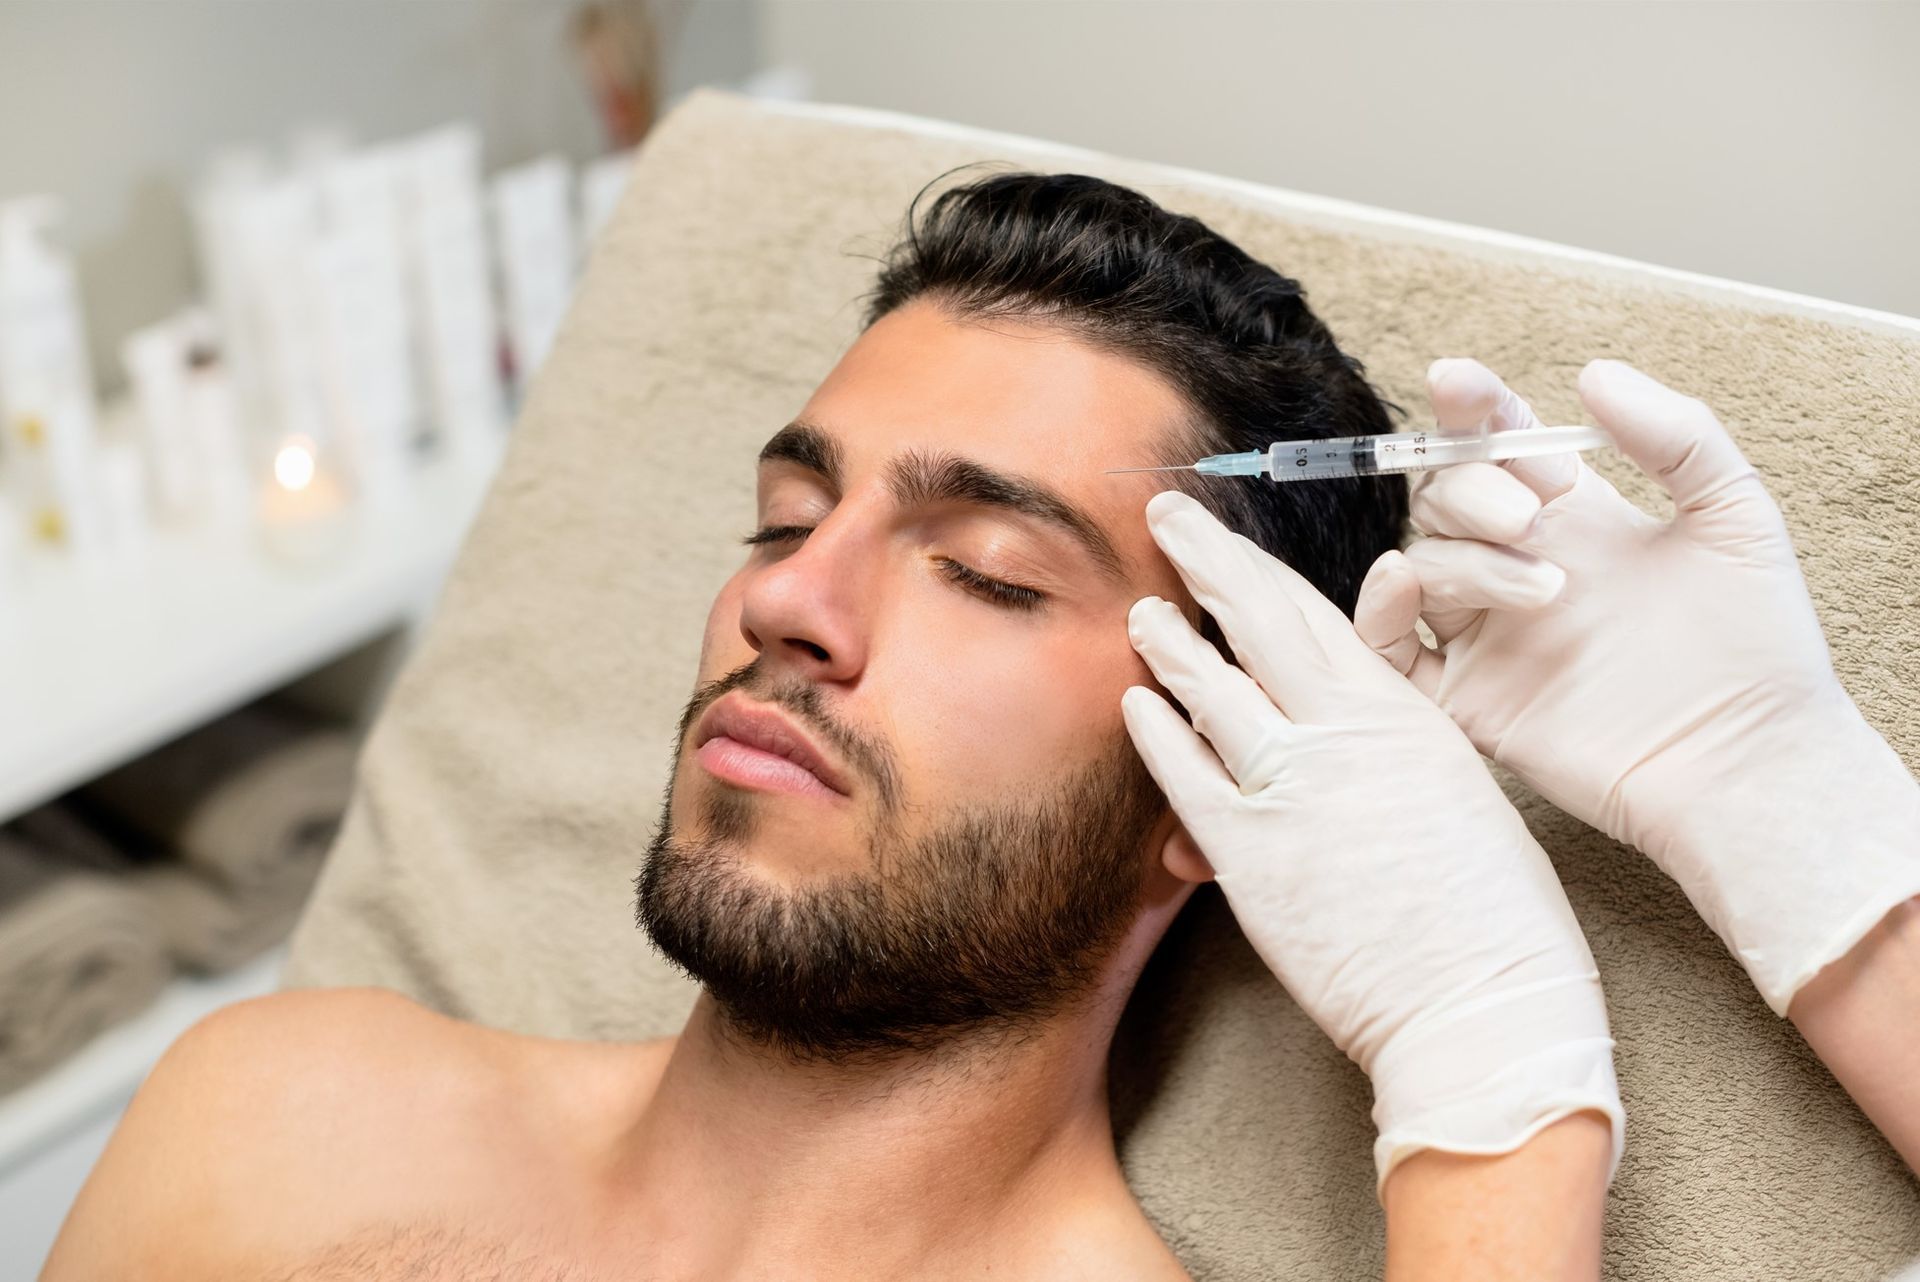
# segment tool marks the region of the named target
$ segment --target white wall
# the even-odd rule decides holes
[[[815,96],[963,121],[1514,232],[1914,315],[1920,308],[1920,4],[1537,0],[1502,3],[1214,2],[1207,0],[895,0],[765,0],[764,57],[811,71]]]
[[[579,0],[0,0],[0,197],[45,191],[65,197],[72,217],[63,239],[78,252],[97,380],[110,387],[122,382],[116,346],[126,330],[157,320],[190,298],[198,286],[185,201],[192,180],[214,149],[235,144],[282,147],[293,130],[320,124],[342,126],[358,139],[379,140],[457,119],[472,119],[484,129],[490,170],[554,150],[581,160],[604,146],[568,40],[568,21]],[[669,61],[669,87],[744,75],[757,65],[757,13],[751,0],[670,0],[683,25]]]

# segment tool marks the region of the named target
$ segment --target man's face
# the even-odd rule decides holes
[[[1141,513],[1152,479],[1102,475],[1102,468],[1150,462],[1188,410],[1157,374],[1051,327],[1018,321],[962,322],[923,300],[892,312],[864,333],[758,463],[758,543],[715,599],[705,630],[698,686],[682,726],[665,814],[640,882],[640,916],[663,950],[693,973],[745,1029],[807,1054],[920,1045],[960,1026],[1041,1014],[1084,990],[1135,912],[1140,885],[1166,823],[1164,805],[1127,739],[1118,704],[1127,685],[1152,681],[1127,640],[1127,608],[1148,592],[1185,601],[1177,576],[1153,546]]]

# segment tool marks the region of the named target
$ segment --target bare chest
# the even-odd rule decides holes
[[[630,1260],[617,1269],[594,1264],[540,1236],[531,1234],[509,1237],[480,1228],[434,1224],[388,1225],[359,1231],[313,1255],[254,1275],[264,1282],[616,1282],[639,1282],[651,1276],[643,1262]]]

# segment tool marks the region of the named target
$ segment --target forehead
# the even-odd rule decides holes
[[[892,312],[865,331],[818,388],[798,417],[821,425],[841,441],[850,473],[862,476],[904,450],[947,451],[1048,484],[1104,527],[1119,545],[1130,532],[1146,540],[1142,509],[1148,496],[1167,485],[1159,476],[1103,476],[1102,469],[1155,464],[1168,436],[1190,417],[1184,403],[1162,377],[1134,360],[1103,350],[1059,328],[1020,320],[959,321],[924,299]]]

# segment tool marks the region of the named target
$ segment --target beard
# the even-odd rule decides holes
[[[1029,785],[1001,802],[953,808],[920,836],[902,836],[900,785],[885,745],[851,731],[827,715],[817,687],[804,683],[756,689],[758,672],[752,663],[696,691],[680,722],[666,802],[636,883],[636,920],[664,955],[708,992],[729,1031],[799,1060],[836,1061],[928,1051],[967,1032],[1017,1033],[1092,992],[1105,963],[1139,909],[1145,840],[1167,804],[1122,729],[1091,762]],[[840,751],[876,798],[867,869],[797,889],[777,887],[755,874],[744,858],[761,798],[732,788],[711,789],[702,799],[700,835],[683,837],[672,826],[672,787],[687,729],[710,702],[736,687],[783,708]]]

